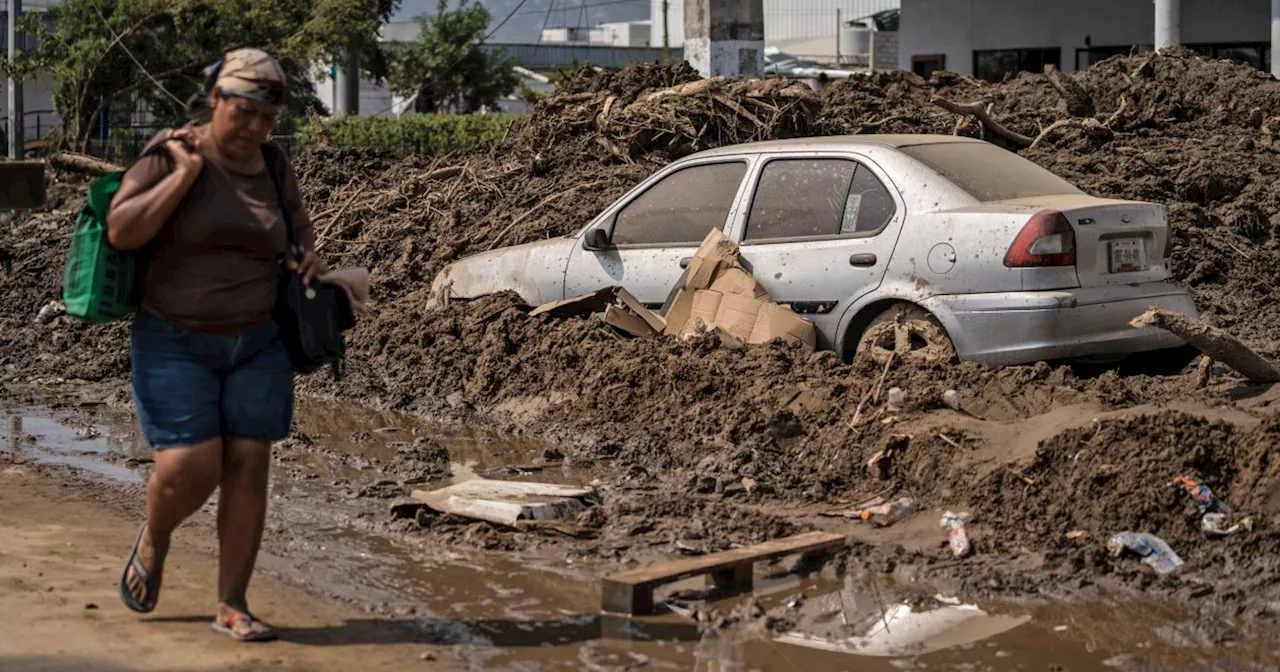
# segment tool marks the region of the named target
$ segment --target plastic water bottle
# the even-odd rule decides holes
[[[955,390],[949,389],[944,392],[943,397],[944,401],[948,407],[955,411],[960,411],[960,405],[958,397],[958,394]]]
[[[1217,498],[1207,486],[1191,478],[1183,476],[1176,479],[1168,484],[1171,487],[1180,485],[1195,501],[1201,515],[1210,513],[1231,514],[1231,508]]]
[[[860,513],[861,520],[872,523],[881,527],[887,527],[901,520],[915,508],[915,501],[909,498],[901,498],[880,506],[865,510]]]
[[[940,522],[940,526],[948,530],[948,543],[955,557],[966,557],[971,551],[971,544],[964,525],[970,519],[970,514],[966,512],[957,514],[947,510]]]
[[[1171,573],[1183,565],[1183,561],[1163,539],[1150,534],[1125,531],[1113,536],[1108,542],[1108,548],[1113,556],[1118,556],[1126,549],[1141,557],[1143,562],[1162,575]]]

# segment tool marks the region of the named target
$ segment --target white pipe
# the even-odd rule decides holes
[[[1280,49],[1276,49],[1280,46],[1280,0],[1272,0],[1271,5],[1271,72],[1273,76],[1280,78]]]
[[[1180,0],[1155,0],[1155,47],[1157,51],[1169,47],[1180,45]]]

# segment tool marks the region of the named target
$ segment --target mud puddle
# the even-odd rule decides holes
[[[598,578],[614,567],[561,552],[497,553],[449,548],[415,533],[395,534],[385,525],[386,501],[365,497],[336,497],[328,478],[355,474],[367,480],[382,476],[377,466],[394,460],[403,445],[430,441],[446,447],[452,460],[452,474],[421,487],[435,487],[483,473],[495,477],[588,482],[593,472],[546,461],[555,447],[534,439],[503,437],[464,427],[436,426],[409,416],[309,400],[300,403],[297,427],[311,442],[292,467],[273,481],[271,515],[260,568],[336,600],[364,607],[390,640],[447,647],[464,669],[493,671],[642,670],[901,670],[1176,669],[1193,662],[1211,670],[1226,659],[1234,669],[1276,669],[1275,653],[1243,647],[1213,650],[1202,642],[1188,612],[1176,604],[1124,601],[1069,605],[1045,602],[968,604],[918,585],[836,581],[831,571],[806,577],[786,572],[786,565],[759,567],[752,597],[700,602],[705,579],[697,578],[663,588],[657,596],[671,607],[659,616],[631,619],[600,614]],[[25,407],[0,411],[0,422],[9,432],[0,448],[44,464],[63,465],[128,485],[141,482],[150,454],[132,421],[110,412]],[[526,474],[512,466],[551,464]]]
[[[69,421],[59,422],[46,409],[30,408],[0,410],[0,423],[7,431],[7,436],[0,448],[42,464],[67,466],[123,483],[136,484],[143,482],[143,477],[135,468],[151,462],[151,452],[145,441],[124,425],[111,425],[98,422],[83,422],[73,426]]]

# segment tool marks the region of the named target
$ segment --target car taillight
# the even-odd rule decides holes
[[[1060,211],[1046,210],[1035,214],[1018,234],[1004,257],[1004,265],[1009,268],[1071,266],[1076,263],[1076,252],[1074,231],[1066,217]]]

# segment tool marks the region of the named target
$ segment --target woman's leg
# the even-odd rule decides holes
[[[159,587],[163,572],[163,564],[169,548],[172,533],[183,521],[198,510],[207,500],[219,483],[222,469],[223,441],[219,438],[188,447],[173,448],[157,451],[155,455],[155,469],[148,482],[147,501],[147,522],[138,547],[138,556],[145,571],[152,577],[151,582],[154,587]],[[131,566],[126,573],[129,592],[140,603],[153,602],[156,596],[147,594],[147,587]]]
[[[263,534],[267,502],[271,443],[287,437],[291,428],[294,394],[294,373],[287,353],[277,337],[274,323],[268,322],[246,337],[243,356],[225,376],[221,406],[225,444],[223,455],[218,527],[220,539],[219,605],[215,628],[240,638],[267,639],[275,637],[270,627],[252,618],[246,594]]]
[[[219,619],[224,621],[232,616],[232,612],[249,612],[246,593],[255,564],[265,523],[270,455],[270,444],[263,442],[245,439],[232,438],[227,440],[222,458],[222,477],[218,511],[219,555]]]
[[[150,612],[158,596],[163,563],[173,531],[205,502],[221,481],[223,450],[220,403],[221,381],[208,355],[219,344],[216,340],[191,334],[166,320],[142,311],[135,318],[131,335],[131,364],[134,399],[140,425],[155,454],[154,471],[148,483],[146,524],[137,542],[136,554],[123,573],[121,589],[127,594],[126,604],[135,611]]]

